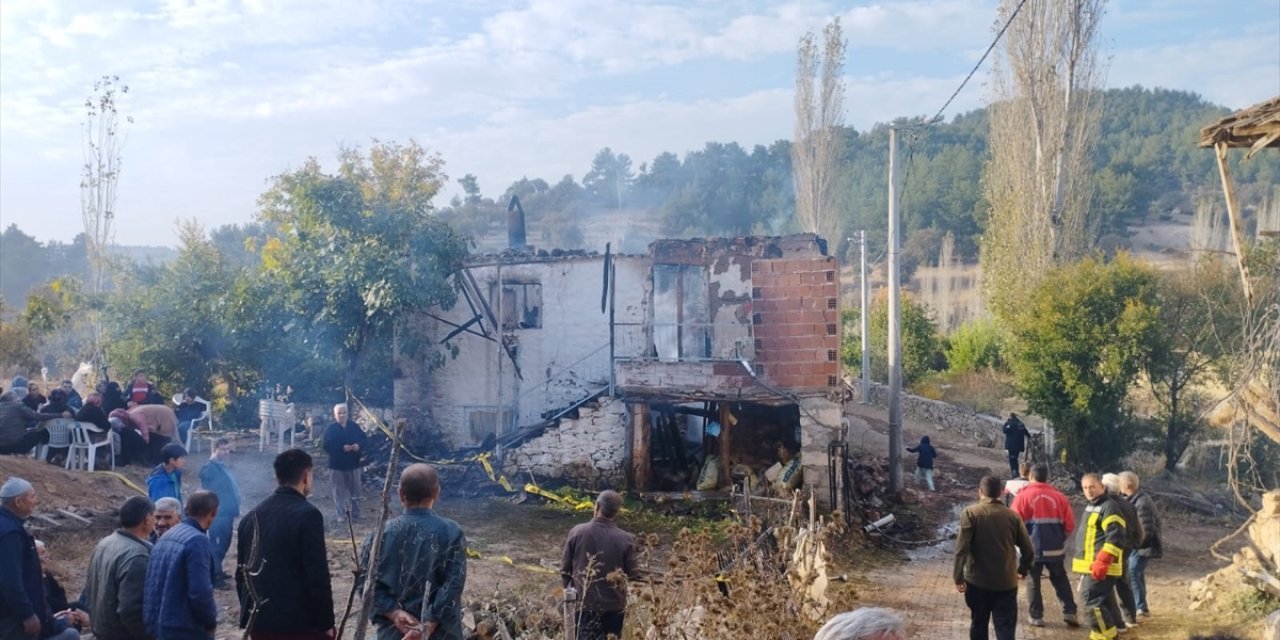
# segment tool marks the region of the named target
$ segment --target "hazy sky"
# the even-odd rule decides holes
[[[198,217],[207,227],[250,221],[267,178],[314,156],[330,163],[338,145],[413,138],[442,154],[450,177],[476,174],[486,195],[496,195],[521,175],[555,181],[569,172],[580,180],[596,150],[605,146],[630,154],[636,166],[665,150],[683,154],[713,140],[753,145],[791,137],[794,49],[799,36],[840,14],[848,40],[846,122],[860,129],[899,116],[931,114],[941,106],[993,37],[995,0],[935,0],[864,2],[755,2],[744,0],[454,0],[407,2],[385,0],[5,0],[0,3],[0,228],[14,223],[41,240],[69,241],[79,230],[80,122],[94,80],[113,73],[131,88],[120,107],[136,121],[128,130],[118,204],[118,243],[174,245],[176,219]],[[1232,0],[1230,12],[1202,0],[1114,0],[1103,23],[1109,87],[1138,84],[1195,91],[1215,102],[1237,109],[1280,94],[1280,0]],[[948,117],[983,104],[985,69],[949,109]]]

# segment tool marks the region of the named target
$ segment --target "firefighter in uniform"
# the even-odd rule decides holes
[[[1072,572],[1082,574],[1080,591],[1086,614],[1091,623],[1090,640],[1113,640],[1117,635],[1116,621],[1107,603],[1117,580],[1122,574],[1124,549],[1127,539],[1127,524],[1114,496],[1109,495],[1097,474],[1086,474],[1081,481],[1082,490],[1088,502],[1076,533],[1075,547],[1076,553],[1072,560]]]

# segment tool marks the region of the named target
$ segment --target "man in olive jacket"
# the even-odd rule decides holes
[[[145,496],[132,496],[121,506],[119,517],[120,529],[99,541],[90,559],[84,590],[79,604],[88,611],[94,636],[101,640],[145,640],[150,638],[143,620],[143,597],[147,566],[152,547],[148,539],[155,526],[154,504]]]
[[[971,612],[970,640],[988,639],[988,624],[994,622],[997,640],[1014,640],[1016,631],[1018,581],[1028,573],[1035,558],[1035,551],[1024,523],[1018,515],[999,500],[1004,481],[991,475],[981,478],[979,486],[979,501],[963,510],[956,544],[953,577],[958,591],[964,594],[966,604]]]
[[[248,629],[250,638],[287,637],[296,640],[332,638],[334,631],[334,607],[325,544],[323,515],[305,499],[313,488],[313,459],[301,449],[290,449],[278,455],[273,462],[278,488],[242,518],[238,528],[236,585],[241,607],[239,626]]]

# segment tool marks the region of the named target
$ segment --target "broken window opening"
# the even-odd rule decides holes
[[[653,345],[658,358],[665,361],[709,358],[712,352],[710,317],[710,303],[707,281],[706,267],[699,265],[655,264],[653,268],[654,302]]]
[[[537,282],[517,282],[504,279],[501,300],[501,310],[498,311],[505,331],[536,329],[542,328],[543,305],[541,284]],[[494,283],[490,283],[490,303],[496,309],[499,305],[499,297]]]

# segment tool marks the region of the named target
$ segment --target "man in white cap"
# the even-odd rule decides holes
[[[0,488],[0,638],[38,637],[71,640],[79,637],[78,632],[68,627],[64,619],[54,618],[45,599],[43,577],[34,539],[24,527],[25,521],[33,514],[38,503],[35,490],[29,482],[16,476],[8,478]]]

